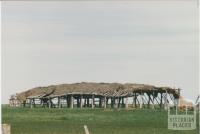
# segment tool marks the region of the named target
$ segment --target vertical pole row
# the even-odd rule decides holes
[[[70,94],[63,96],[58,96],[55,98],[51,96],[48,97],[50,98],[39,98],[40,102],[40,104],[50,108],[55,107],[61,108],[63,105],[61,105],[63,102],[64,106],[65,98],[66,100],[67,107],[68,107],[73,109],[76,105],[77,103],[77,107],[81,108],[86,107],[94,108],[97,107],[106,108],[111,106],[113,108],[118,108],[123,107],[128,108],[130,102],[130,106],[133,108],[139,107],[140,108],[146,107],[155,109],[154,108],[154,102],[159,106],[160,104],[160,108],[164,108],[166,110],[168,109],[169,99],[173,100],[177,108],[179,104],[179,97],[172,97],[170,91],[168,95],[167,89],[165,92],[148,91],[147,93],[141,90],[138,92],[132,92],[131,96],[125,95],[127,96],[103,96],[92,94]],[[27,100],[27,104],[29,104],[30,108],[31,108],[35,107],[38,102],[38,98],[28,98]],[[56,104],[54,101],[56,98]],[[61,100],[63,100],[63,101],[61,104]],[[130,100],[127,99],[130,97]]]

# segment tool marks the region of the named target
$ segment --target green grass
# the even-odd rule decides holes
[[[83,125],[87,125],[90,132],[90,134],[197,134],[197,130],[187,131],[175,131],[167,129],[167,112],[162,110],[152,110],[148,109],[134,110],[126,110],[122,109],[118,110],[109,109],[103,110],[105,109],[68,109],[64,108],[60,109],[54,108],[50,109],[46,108],[32,108],[34,109],[26,108],[11,108],[7,106],[2,106],[2,122],[5,123],[11,124],[11,130],[12,134],[84,134],[84,130]]]

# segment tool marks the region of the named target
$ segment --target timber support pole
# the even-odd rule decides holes
[[[125,108],[128,109],[128,97],[126,97],[125,100]]]
[[[135,92],[134,100],[135,104],[135,109],[137,106],[137,94]]]
[[[73,109],[74,105],[74,99],[72,94],[70,97],[70,101],[71,105],[70,103],[70,108]]]
[[[160,108],[164,107],[163,106],[163,93],[160,93],[161,96],[160,101]]]
[[[49,100],[48,105],[50,109],[51,107],[51,98],[49,98]]]
[[[107,99],[108,98],[104,97],[104,108],[107,108]]]
[[[32,99],[30,99],[30,108],[33,108],[32,101]]]
[[[83,101],[82,103],[83,99],[83,95],[81,95],[80,100],[80,108],[84,107],[83,106]]]
[[[93,96],[92,94],[92,100],[91,105],[92,103],[92,108],[94,108],[95,102],[94,104],[95,98],[94,94]]]

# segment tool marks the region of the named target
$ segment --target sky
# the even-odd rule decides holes
[[[198,9],[196,0],[176,1],[153,1],[58,1],[41,1],[35,2],[27,1],[2,1],[2,96],[1,100],[3,104],[8,103],[10,95],[17,93],[36,87],[67,83],[82,82],[118,82],[123,83],[130,82],[134,83],[151,84],[157,86],[169,86],[173,88],[182,88],[181,94],[188,99],[194,100],[197,96],[199,87],[199,60],[198,56],[199,52],[198,39]]]

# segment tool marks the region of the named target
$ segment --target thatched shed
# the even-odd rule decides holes
[[[119,83],[104,83],[84,82],[80,83],[66,84],[57,85],[53,85],[45,87],[39,87],[28,90],[18,94],[16,97],[22,102],[24,103],[24,105],[28,103],[30,107],[35,107],[37,99],[38,104],[42,106],[55,107],[63,107],[65,102],[66,106],[73,108],[76,103],[76,106],[81,108],[85,106],[90,107],[94,107],[98,105],[98,107],[102,107],[106,108],[109,105],[117,108],[122,106],[129,107],[130,103],[129,99],[132,97],[132,106],[135,107],[139,106],[141,107],[146,104],[148,106],[156,104],[160,105],[160,107],[165,107],[166,104],[169,103],[169,99],[174,102],[180,95],[179,89],[175,89],[168,87],[157,87],[152,85],[127,83],[123,84]],[[125,100],[127,102],[124,102],[124,98]]]

